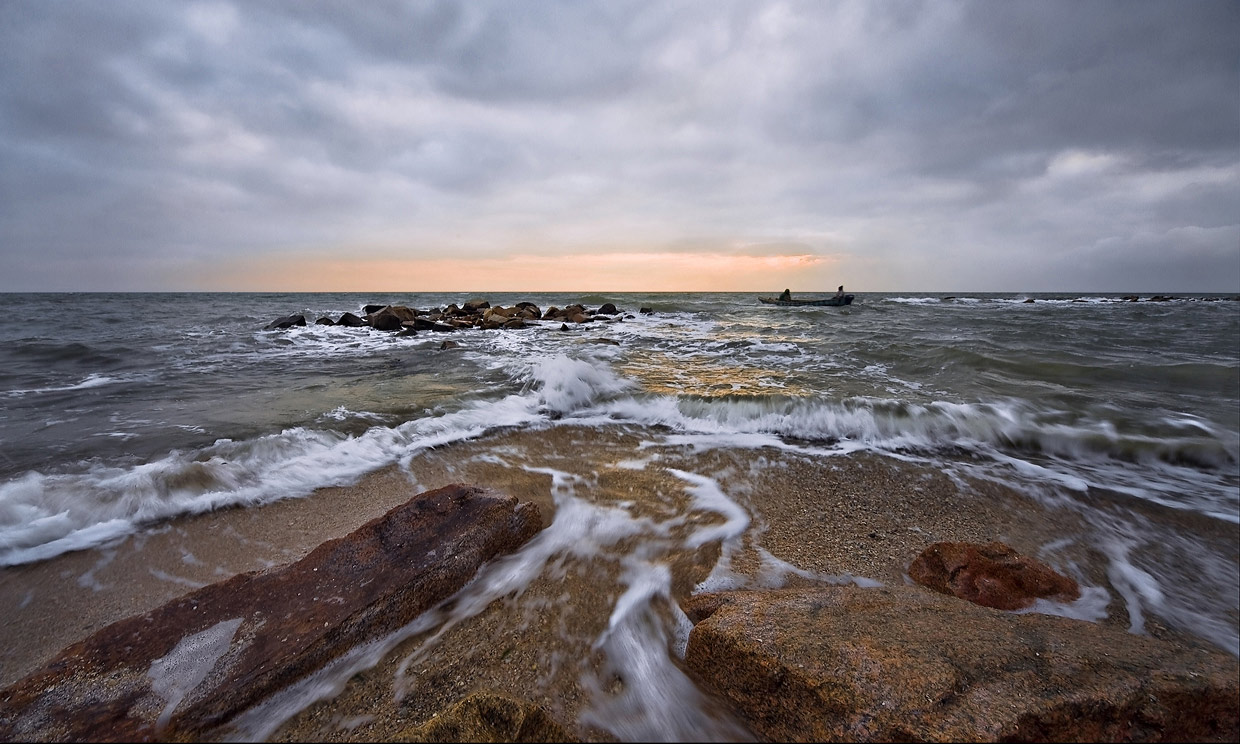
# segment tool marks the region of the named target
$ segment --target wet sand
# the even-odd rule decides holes
[[[762,551],[805,572],[900,584],[913,557],[938,540],[1003,541],[1029,556],[1056,540],[1078,538],[1087,530],[1077,510],[1047,507],[997,483],[951,478],[935,468],[874,455],[820,456],[775,449],[688,451],[668,446],[643,447],[642,432],[560,427],[543,431],[508,431],[422,453],[405,468],[395,466],[370,474],[353,485],[321,489],[309,496],[249,509],[234,508],[168,523],[112,546],[0,571],[0,601],[7,608],[0,685],[20,679],[67,645],[120,618],[146,611],[194,588],[239,573],[293,562],[327,539],[341,536],[420,492],[455,482],[477,483],[539,504],[546,525],[556,517],[550,470],[577,476],[576,497],[598,504],[624,504],[631,514],[660,524],[692,510],[685,481],[669,468],[709,476],[752,520],[731,557],[731,569],[757,583],[772,564]],[[311,705],[272,734],[272,740],[393,741],[471,692],[487,690],[543,705],[577,737],[603,741],[615,738],[600,723],[630,739],[641,735],[616,721],[632,692],[597,646],[625,584],[617,557],[640,547],[640,538],[619,541],[596,557],[556,559],[520,593],[495,600],[481,613],[458,621],[440,635],[409,637],[372,669],[354,675],[334,698]],[[717,542],[696,549],[672,548],[651,557],[671,571],[671,602],[680,600],[709,575],[721,555]],[[1106,587],[1105,573],[1083,541],[1073,560],[1085,583]],[[672,539],[723,518],[711,513],[697,521],[669,528]],[[1113,598],[1105,623],[1127,625],[1123,603]],[[1146,622],[1151,636],[1180,637],[1155,622]],[[791,575],[785,583],[814,580]],[[1203,519],[1204,529],[1220,529]]]

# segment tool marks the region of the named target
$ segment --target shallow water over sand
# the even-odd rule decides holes
[[[545,705],[583,737],[606,740],[739,739],[747,734],[682,672],[678,664],[689,626],[677,603],[696,591],[809,583],[900,584],[915,554],[934,540],[1002,540],[1078,578],[1086,592],[1077,603],[1038,609],[1187,639],[1215,622],[1223,633],[1237,621],[1223,599],[1212,614],[1176,595],[1179,576],[1134,560],[1157,539],[1169,558],[1194,556],[1184,571],[1235,571],[1236,535],[1212,520],[1150,505],[1097,504],[1086,513],[1069,500],[1039,499],[966,474],[948,475],[940,467],[863,454],[833,454],[806,444],[722,447],[638,428],[599,429],[566,425],[540,430],[511,429],[427,451],[404,467],[385,469],[350,487],[329,489],[257,509],[229,509],[174,522],[103,548],[6,570],[0,581],[4,602],[22,605],[7,632],[28,642],[5,658],[6,682],[91,629],[233,573],[294,561],[324,540],[339,536],[415,493],[457,481],[482,483],[540,504],[548,526],[519,552],[491,564],[456,597],[393,636],[375,641],[238,720],[225,738],[390,738],[475,690],[495,690]],[[1192,531],[1193,544],[1177,547],[1168,537]],[[49,624],[50,617],[79,620]]]

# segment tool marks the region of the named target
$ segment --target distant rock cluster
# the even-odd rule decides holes
[[[605,303],[594,310],[579,303],[562,308],[551,306],[544,311],[533,302],[518,302],[510,307],[492,306],[486,299],[477,299],[459,305],[453,303],[444,308],[417,309],[401,305],[386,305],[368,304],[363,307],[361,317],[348,311],[335,320],[322,316],[313,322],[317,325],[357,327],[371,327],[378,330],[398,332],[404,335],[415,335],[418,331],[451,332],[464,329],[521,329],[546,322],[559,321],[562,329],[567,330],[569,323],[580,324],[598,321],[616,321],[634,317],[623,313],[612,302]],[[301,313],[276,319],[266,326],[264,330],[274,330],[307,325],[307,317]],[[643,314],[652,313],[651,308],[640,308]]]

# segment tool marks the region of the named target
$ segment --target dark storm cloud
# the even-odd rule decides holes
[[[1240,290],[1240,5],[1233,2],[795,2],[791,3],[449,2],[22,2],[0,3],[0,289],[162,287],[194,265],[264,252],[352,245],[434,250],[443,235],[467,233],[478,256],[502,251],[507,240],[526,235],[550,252],[621,243],[651,251],[831,254],[870,283],[914,289],[1060,289],[1065,275],[1098,289]]]

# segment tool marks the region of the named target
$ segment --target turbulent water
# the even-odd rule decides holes
[[[689,447],[740,449],[806,443],[824,453],[870,452],[895,455],[1015,486],[1046,499],[1062,493],[1085,505],[1093,492],[1192,514],[1232,527],[1240,523],[1240,302],[1196,296],[1130,303],[1115,295],[1053,295],[860,293],[851,307],[770,307],[752,294],[486,294],[0,294],[0,298],[0,566],[19,566],[108,543],[178,516],[307,496],[319,487],[346,484],[388,464],[407,464],[435,448],[515,428],[593,427],[601,432],[617,428]],[[1124,595],[1135,622],[1148,613],[1237,654],[1237,555],[1194,551],[1191,587],[1179,586],[1185,567],[1168,565],[1148,544],[1193,543],[1195,536],[1162,524],[1142,538],[1117,531],[1109,549],[1113,591]],[[396,335],[364,328],[316,326],[264,331],[269,321],[293,313],[336,318],[371,303],[430,308],[479,297],[501,306],[529,300],[542,307],[615,302],[624,319],[561,330],[559,321],[524,330],[458,332],[450,336],[460,347],[442,351],[445,334]],[[733,503],[694,472],[675,470],[696,502],[726,518],[711,540],[726,537]]]

